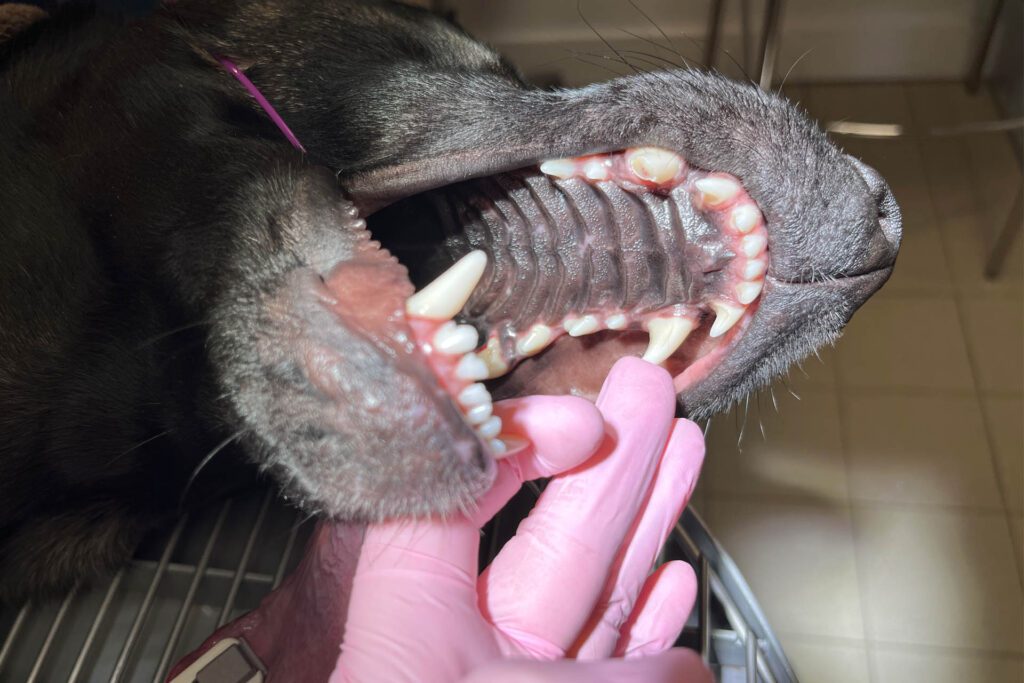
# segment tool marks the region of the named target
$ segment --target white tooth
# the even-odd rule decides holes
[[[488,374],[486,378],[491,379],[504,375],[510,368],[503,358],[501,353],[499,341],[495,338],[490,338],[484,349],[477,353],[478,356],[488,369]]]
[[[557,177],[562,179],[571,177],[575,172],[576,164],[572,160],[566,159],[556,159],[543,162],[539,167],[541,172],[547,175]]]
[[[629,155],[629,165],[634,174],[641,179],[657,183],[665,183],[676,177],[682,167],[682,161],[680,157],[671,151],[653,147],[643,147],[635,150]]]
[[[477,433],[485,439],[495,438],[500,432],[502,427],[502,422],[500,418],[496,416],[492,416],[476,428]]]
[[[493,455],[498,456],[502,456],[507,452],[507,448],[505,444],[502,440],[498,439],[491,439],[488,443],[489,446]]]
[[[407,300],[406,309],[409,314],[425,318],[444,320],[453,318],[467,302],[482,276],[487,264],[487,256],[483,251],[477,250],[468,253],[437,278]]]
[[[468,353],[461,358],[455,369],[455,374],[457,378],[469,381],[483,380],[489,378],[489,373],[487,365],[476,355],[472,353]]]
[[[628,322],[626,316],[623,314],[614,314],[605,318],[605,326],[609,329],[616,330],[620,330],[625,328]]]
[[[704,203],[709,206],[713,207],[718,206],[732,199],[740,191],[740,186],[734,181],[730,179],[720,177],[710,176],[695,181],[696,186],[703,196]]]
[[[544,348],[550,343],[552,335],[552,330],[544,324],[537,324],[532,326],[524,337],[517,341],[517,350],[521,355],[526,356],[534,355]]]
[[[761,216],[760,211],[753,205],[746,204],[736,207],[732,212],[732,222],[737,231],[741,233],[748,233],[760,223]]]
[[[609,175],[607,166],[600,160],[593,160],[586,162],[584,168],[584,175],[591,180],[606,180]]]
[[[741,282],[736,285],[735,290],[738,301],[742,304],[746,305],[751,303],[759,296],[763,286],[763,280],[758,280],[749,282]]]
[[[466,419],[469,424],[474,425],[479,425],[485,422],[492,415],[493,407],[491,403],[486,403],[474,407],[466,412]]]
[[[450,321],[441,326],[435,334],[433,342],[436,349],[440,352],[452,355],[458,355],[467,353],[477,347],[479,338],[476,329],[469,325],[458,325]]]
[[[575,319],[566,319],[565,328],[568,334],[573,337],[577,337],[592,333],[598,330],[599,326],[599,322],[595,315],[586,315],[581,318]]]
[[[741,275],[745,280],[754,280],[759,278],[767,271],[767,262],[763,259],[752,259],[747,261],[742,270]]]
[[[716,318],[709,335],[713,339],[721,336],[731,329],[742,316],[746,309],[744,306],[737,306],[728,302],[722,301],[713,301],[709,304],[716,314]]]
[[[485,404],[490,404],[492,399],[489,393],[483,384],[475,383],[464,388],[459,394],[457,398],[458,402],[463,406],[469,408]]]
[[[695,322],[689,318],[681,317],[671,317],[669,318],[654,318],[647,323],[650,339],[648,347],[643,356],[644,360],[656,364],[660,364],[672,355],[681,345],[696,326]]]
[[[745,236],[741,241],[740,249],[743,254],[749,258],[757,257],[765,248],[767,244],[767,236],[763,233],[756,233]]]

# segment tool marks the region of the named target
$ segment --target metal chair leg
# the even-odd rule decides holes
[[[783,0],[768,0],[766,7],[764,23],[762,34],[760,73],[759,85],[764,90],[770,90],[772,83],[777,59],[779,43],[779,30],[783,4]]]
[[[986,278],[995,279],[1000,273],[1013,242],[1024,230],[1024,187],[1020,187],[1006,222],[998,234],[987,259],[984,273]]]
[[[985,64],[1004,4],[1006,0],[995,0],[987,23],[966,81],[967,92],[973,93],[977,91],[980,85]]]

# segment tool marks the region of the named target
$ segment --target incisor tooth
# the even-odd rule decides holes
[[[458,325],[450,320],[439,328],[434,337],[434,347],[440,352],[452,355],[462,355],[477,348],[479,336],[475,328],[470,325]]]
[[[540,171],[547,175],[564,179],[572,176],[575,171],[575,163],[568,159],[556,159],[546,161],[540,164]]]
[[[581,318],[575,319],[567,319],[565,327],[567,333],[573,337],[577,337],[592,333],[598,330],[599,326],[599,322],[595,315],[585,315]]]
[[[530,328],[525,336],[517,341],[517,350],[521,355],[526,356],[534,355],[543,349],[550,343],[552,335],[552,331],[548,326],[541,324],[536,324]]]
[[[620,330],[625,328],[628,322],[626,316],[623,314],[615,314],[608,316],[605,320],[605,324],[608,329],[616,330]]]
[[[737,306],[728,302],[722,301],[713,301],[709,304],[716,314],[716,318],[709,335],[712,339],[722,336],[737,323],[747,308],[741,306]]]
[[[473,381],[487,379],[489,375],[489,369],[481,359],[475,354],[469,353],[461,358],[455,369],[455,374],[457,378],[469,381]]]
[[[746,204],[735,208],[732,213],[732,222],[737,231],[744,234],[749,233],[759,223],[761,216],[760,211],[753,205]]]
[[[735,197],[741,187],[733,180],[726,178],[710,176],[695,181],[695,185],[702,195],[704,203],[709,206],[714,207],[721,205]]]
[[[754,280],[761,277],[767,271],[767,262],[763,259],[752,259],[747,261],[742,270],[741,274],[744,280]]]
[[[490,338],[484,349],[478,352],[477,355],[485,365],[489,373],[486,378],[491,379],[504,375],[510,368],[503,358],[501,353],[499,341],[495,338]]]
[[[742,304],[746,305],[751,303],[760,295],[763,285],[763,280],[758,280],[749,282],[741,282],[736,285],[735,290],[738,301]]]
[[[591,180],[606,180],[609,176],[609,170],[602,160],[596,160],[587,161],[584,167],[584,175]]]
[[[629,163],[630,168],[636,176],[645,180],[657,183],[665,183],[674,178],[680,172],[682,161],[679,156],[670,151],[653,147],[643,147],[635,150],[630,154]]]
[[[672,355],[682,344],[695,327],[695,322],[689,318],[681,317],[672,317],[668,318],[655,318],[649,321],[647,325],[650,336],[649,346],[643,356],[644,360],[656,364],[660,364]]]
[[[749,258],[753,258],[758,256],[763,251],[767,244],[767,237],[762,233],[756,233],[745,236],[741,241],[740,249],[743,254]]]
[[[492,399],[489,393],[483,384],[475,383],[464,388],[459,394],[457,398],[458,402],[465,407],[470,408],[480,405],[492,403]]]
[[[502,426],[502,422],[500,418],[496,416],[492,416],[476,428],[477,433],[485,439],[496,438],[501,431]]]
[[[476,250],[467,254],[425,287],[407,300],[406,309],[409,314],[425,318],[444,320],[451,319],[462,309],[480,280],[487,264],[487,255],[482,251]]]
[[[479,425],[485,422],[492,415],[493,407],[491,403],[485,403],[474,407],[466,412],[466,419],[469,424],[474,425]]]
[[[506,454],[508,449],[505,443],[499,439],[492,439],[487,442],[493,454],[496,457],[500,457]]]

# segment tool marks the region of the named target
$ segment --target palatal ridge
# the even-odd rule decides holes
[[[453,320],[468,301],[487,267],[487,254],[479,250],[469,252],[427,286],[407,300],[407,312],[425,342],[421,345],[457,402],[466,420],[498,458],[509,450],[508,438],[501,439],[502,419],[494,415],[491,395],[480,381],[505,375],[516,361],[541,352],[563,334],[579,337],[605,330],[645,329],[651,338],[642,359],[659,365],[669,359],[698,327],[706,310],[702,305],[682,304],[660,311],[637,316],[626,311],[606,313],[582,312],[566,316],[557,327],[536,323],[515,336],[514,357],[506,358],[496,336],[491,336],[481,348],[477,328]],[[726,291],[718,291],[703,303],[716,317],[708,334],[711,339],[722,338],[740,322],[761,293],[767,268],[767,233],[761,212],[736,178],[724,173],[690,172],[684,159],[671,151],[653,147],[641,147],[620,152],[546,161],[539,165],[541,172],[560,181],[578,177],[589,182],[626,182],[663,192],[686,184],[694,205],[715,223],[734,251]]]

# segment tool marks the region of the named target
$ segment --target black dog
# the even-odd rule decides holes
[[[449,23],[422,10],[371,1],[181,0],[142,20],[122,21],[74,8],[33,24],[0,46],[0,595],[9,600],[67,589],[126,560],[142,534],[235,473],[230,463],[244,459],[273,474],[287,494],[307,509],[354,520],[449,510],[470,502],[493,477],[493,453],[467,420],[406,320],[405,300],[421,285],[474,247],[489,254],[486,274],[462,315],[494,343],[487,370],[512,366],[512,373],[487,385],[498,397],[540,390],[590,392],[617,356],[643,352],[651,312],[670,309],[698,327],[665,364],[677,375],[681,407],[695,417],[723,409],[837,334],[852,314],[888,277],[898,246],[901,220],[885,184],[874,171],[843,154],[793,105],[753,87],[696,71],[651,72],[573,91],[532,90],[502,59]],[[736,176],[764,214],[771,258],[761,294],[731,335],[712,337],[714,297],[730,297],[738,243],[726,241],[721,214],[687,193],[708,170]],[[621,169],[638,145],[673,150],[687,161],[672,186],[594,177],[559,179],[536,169],[542,160],[605,152],[602,168]],[[306,154],[294,149],[268,113],[224,66],[225,59],[242,69],[305,146]],[[519,364],[552,329],[570,329],[586,313],[588,336],[562,336],[544,353]],[[701,372],[683,370],[706,355]]]

